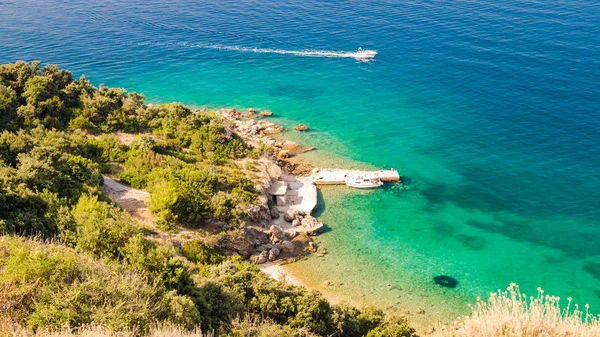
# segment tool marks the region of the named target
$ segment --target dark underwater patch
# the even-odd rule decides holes
[[[456,236],[456,238],[464,247],[470,250],[476,251],[484,249],[488,244],[487,240],[477,236],[473,236],[462,234],[460,234]]]
[[[484,221],[476,219],[472,219],[465,221],[465,225],[491,233],[501,234],[516,241],[524,241],[550,248],[560,250],[567,256],[573,258],[582,258],[589,256],[600,255],[600,245],[594,245],[574,244],[574,242],[595,242],[600,241],[600,231],[589,229],[585,231],[574,232],[569,228],[564,227],[560,228],[543,228],[540,224],[536,224],[529,220],[517,216],[507,215],[495,215],[493,221]]]
[[[592,276],[597,279],[600,280],[600,262],[592,261],[586,261],[584,264],[584,270]]]
[[[427,199],[428,203],[434,206],[440,205],[447,202],[451,199],[452,194],[449,185],[443,183],[435,182],[427,183],[425,187],[420,190],[420,194]]]
[[[490,221],[485,221],[472,219],[470,220],[465,221],[465,224],[471,227],[491,232],[501,232],[502,226],[503,225]]]
[[[438,275],[440,276],[435,276],[433,279],[435,284],[436,284],[442,287],[449,288],[454,288],[458,285],[458,281],[455,279],[449,276],[443,275]]]
[[[436,234],[438,234],[442,236],[450,236],[454,235],[455,231],[455,230],[454,226],[449,223],[444,221],[440,221],[433,224],[432,227]]]

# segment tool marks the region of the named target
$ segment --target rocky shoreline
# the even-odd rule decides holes
[[[248,225],[240,230],[238,234],[228,240],[227,248],[238,253],[244,258],[250,258],[259,265],[276,261],[280,264],[290,263],[310,253],[324,254],[325,250],[317,247],[310,236],[317,233],[323,228],[323,224],[310,214],[316,203],[316,187],[311,183],[299,180],[301,175],[306,175],[314,169],[312,166],[294,161],[293,156],[316,149],[313,147],[303,147],[295,142],[276,137],[284,133],[284,127],[263,119],[274,114],[268,110],[258,111],[252,108],[240,113],[235,109],[217,109],[215,115],[226,120],[231,132],[237,134],[248,144],[262,151],[262,157],[253,163],[255,172],[259,178],[257,188],[261,194],[260,206],[255,205],[247,209],[248,216],[247,221]],[[273,201],[274,191],[276,184],[289,186],[290,189],[296,185],[314,188],[314,202],[305,211],[298,205],[275,205]]]

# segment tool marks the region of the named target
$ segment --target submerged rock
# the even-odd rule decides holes
[[[448,288],[454,288],[458,285],[458,281],[455,279],[451,277],[445,275],[441,275],[433,277],[435,284]]]
[[[264,110],[259,113],[259,116],[264,117],[269,117],[273,115],[273,112],[269,110]]]
[[[295,130],[300,131],[306,131],[310,130],[310,127],[306,125],[302,124],[299,124],[294,127]]]

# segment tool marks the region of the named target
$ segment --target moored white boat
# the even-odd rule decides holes
[[[382,186],[383,182],[379,176],[375,175],[363,175],[365,176],[349,177],[345,178],[345,184],[348,186],[361,189],[367,189],[376,188]]]
[[[361,60],[369,60],[375,58],[378,52],[375,50],[365,50],[361,48],[358,48],[357,52],[354,55],[356,59]]]

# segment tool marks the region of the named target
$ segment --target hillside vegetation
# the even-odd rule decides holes
[[[40,68],[39,63],[18,62],[0,66],[0,246],[0,335],[21,336],[47,336],[77,334],[91,336],[201,336],[200,331],[220,336],[408,336],[414,333],[403,318],[386,315],[378,309],[357,309],[343,305],[331,305],[318,293],[270,279],[253,264],[228,251],[223,241],[248,223],[249,211],[259,198],[252,176],[234,164],[239,159],[259,157],[260,151],[250,147],[228,129],[227,122],[210,113],[190,109],[180,104],[146,105],[142,95],[102,86],[95,88],[83,77],[76,81],[70,72],[51,65]],[[144,227],[102,194],[103,174],[110,174],[133,187],[148,190],[157,228]],[[173,231],[184,228],[202,234],[180,242],[156,240],[155,230]],[[130,144],[123,144],[116,135],[116,131],[139,134]]]

